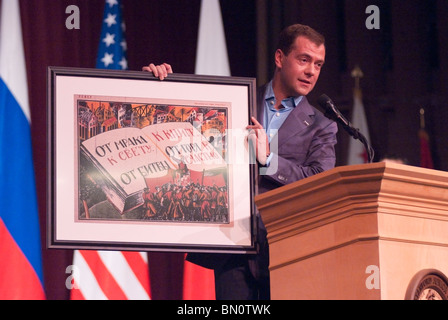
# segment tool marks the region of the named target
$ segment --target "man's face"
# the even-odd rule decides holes
[[[296,40],[290,52],[287,56],[280,50],[277,50],[275,57],[275,62],[279,72],[281,89],[286,97],[292,96],[307,95],[314,87],[319,77],[321,69],[325,61],[325,46],[323,45],[317,46],[315,43],[304,37],[299,36]]]

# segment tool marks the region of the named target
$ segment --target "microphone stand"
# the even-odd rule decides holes
[[[372,164],[374,157],[374,150],[369,144],[366,137],[358,129],[353,127],[347,119],[345,119],[333,103],[329,97],[324,94],[318,99],[318,103],[324,110],[324,116],[329,119],[334,121],[340,125],[355,139],[360,140],[363,144],[366,150],[368,158],[368,162]]]
[[[366,150],[368,158],[368,163],[372,163],[374,158],[374,150],[370,145],[366,138],[359,130],[359,129],[352,127],[350,124],[346,125],[341,124],[342,127],[355,139],[360,140],[363,144]]]

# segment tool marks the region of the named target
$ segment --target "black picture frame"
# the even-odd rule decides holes
[[[51,249],[71,249],[235,253],[254,253],[256,249],[256,213],[253,199],[255,194],[255,165],[251,162],[245,139],[245,128],[256,111],[256,81],[252,78],[196,75],[171,73],[163,82],[146,72],[57,67],[48,67],[47,136],[47,247]]]

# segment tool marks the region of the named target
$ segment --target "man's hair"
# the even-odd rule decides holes
[[[286,28],[280,33],[279,40],[277,45],[277,49],[280,49],[286,55],[288,55],[292,48],[297,37],[302,36],[306,38],[311,41],[318,46],[325,45],[325,40],[324,36],[312,28],[308,26],[300,24],[295,24]]]

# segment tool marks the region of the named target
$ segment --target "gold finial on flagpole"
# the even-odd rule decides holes
[[[355,89],[360,89],[360,79],[363,78],[364,74],[363,73],[359,66],[360,65],[356,65],[354,69],[353,69],[351,73],[351,77],[355,79]]]
[[[421,107],[420,110],[420,127],[421,129],[425,129],[425,111],[423,107]]]

